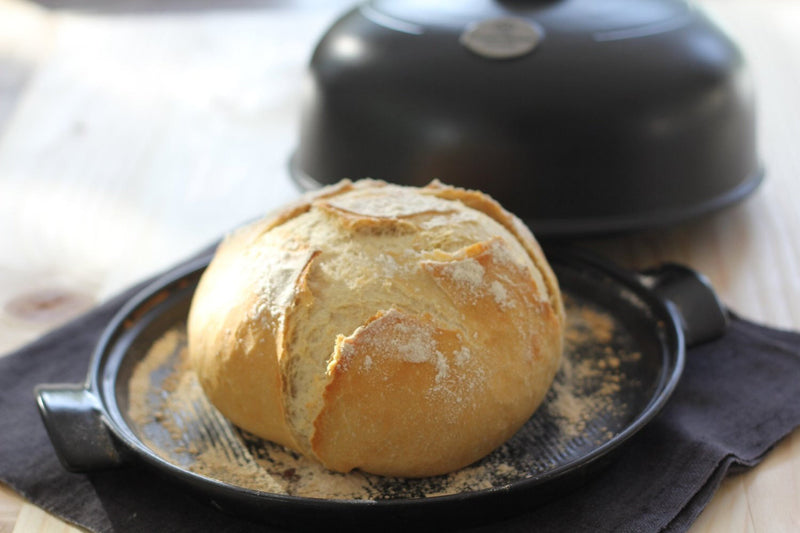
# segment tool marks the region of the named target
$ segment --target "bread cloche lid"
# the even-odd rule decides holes
[[[372,0],[356,6],[337,21],[321,39],[312,55],[303,106],[298,147],[290,163],[292,177],[307,189],[346,178],[374,177],[402,184],[423,185],[435,177],[449,184],[484,190],[530,224],[538,236],[576,236],[670,224],[731,204],[754,190],[763,175],[757,158],[753,86],[738,46],[693,5],[683,0],[485,0],[426,2],[415,0]]]

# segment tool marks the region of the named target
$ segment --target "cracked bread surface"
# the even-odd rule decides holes
[[[237,426],[317,459],[330,469],[345,472],[357,468],[375,474],[418,477],[446,473],[476,461],[509,438],[539,406],[559,365],[564,321],[563,307],[557,281],[533,236],[522,223],[481,192],[461,190],[435,182],[424,188],[403,187],[369,179],[353,183],[346,181],[304,197],[277,214],[236,231],[224,241],[199,284],[188,319],[189,353],[201,384],[212,403]]]

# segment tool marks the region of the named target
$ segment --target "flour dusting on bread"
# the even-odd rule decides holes
[[[235,233],[224,243],[201,282],[189,318],[189,350],[201,383],[213,404],[242,428],[295,449],[337,471],[357,469],[384,475],[421,476],[445,473],[475,461],[505,441],[537,408],[553,379],[561,355],[564,314],[557,282],[531,233],[487,196],[434,183],[425,188],[404,187],[367,180],[342,184],[307,197],[276,216]],[[262,375],[267,391],[255,386]],[[248,402],[248,396],[264,395],[258,402]]]

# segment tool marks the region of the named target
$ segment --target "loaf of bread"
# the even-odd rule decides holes
[[[210,401],[237,426],[315,459],[334,471],[347,472],[354,469],[381,475],[417,477],[448,473],[478,460],[512,436],[539,406],[551,383],[561,358],[564,314],[558,283],[531,231],[488,196],[434,182],[424,188],[404,187],[371,180],[355,182],[345,181],[307,196],[276,214],[234,232],[224,240],[197,287],[188,321],[189,355],[200,382]]]

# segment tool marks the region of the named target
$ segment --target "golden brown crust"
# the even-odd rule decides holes
[[[557,369],[557,361],[547,357],[560,342],[558,318],[549,303],[538,301],[529,275],[520,267],[503,263],[502,241],[495,239],[470,246],[444,261],[425,261],[422,265],[461,312],[462,331],[443,328],[430,316],[420,317],[396,310],[378,313],[349,337],[339,337],[331,368],[332,378],[324,393],[324,407],[316,421],[311,447],[322,463],[339,472],[357,468],[384,475],[420,476],[442,474],[477,460],[510,437],[539,405]],[[482,283],[471,287],[452,273],[466,261],[475,261],[482,269]],[[471,356],[487,346],[495,347],[492,359],[488,363]],[[518,342],[529,324],[542,324],[524,343]],[[509,327],[518,331],[509,335]],[[404,338],[404,342],[387,341]]]
[[[295,284],[294,297],[286,312],[285,320],[279,345],[278,360],[280,381],[278,385],[280,389],[282,398],[292,397],[295,393],[291,388],[291,381],[289,377],[291,370],[290,366],[293,361],[291,357],[283,356],[292,352],[292,340],[295,336],[294,329],[298,321],[293,319],[298,311],[313,305],[314,297],[308,285],[308,280],[314,259],[320,254],[319,250],[314,250],[310,253],[308,261],[303,267]],[[281,405],[281,417],[292,435],[295,449],[304,453],[310,453],[310,446],[288,421],[288,413],[287,402],[283,401]]]
[[[201,279],[188,318],[188,333],[189,351],[200,382],[212,403],[237,425],[259,435],[270,435],[271,440],[295,449],[299,448],[288,430],[284,415],[285,410],[281,376],[278,366],[278,347],[282,331],[277,325],[279,318],[270,313],[269,308],[263,309],[259,320],[242,320],[241,309],[253,309],[259,306],[259,294],[252,292],[253,274],[245,263],[242,245],[252,239],[252,231],[245,230],[236,233],[223,244]],[[241,272],[240,276],[230,276],[230,272]]]
[[[457,332],[439,327],[430,317],[417,317],[395,309],[378,314],[351,336],[339,338],[330,382],[324,392],[325,406],[316,420],[312,446],[318,458],[330,468],[344,472],[356,468],[383,475],[421,476],[447,472],[464,465],[491,450],[497,443],[490,442],[474,443],[470,449],[462,450],[463,427],[481,415],[475,412],[481,406],[467,398],[459,402],[447,401],[451,391],[470,388],[464,382],[472,378],[474,387],[482,386],[474,369],[443,373],[442,369],[456,366],[457,353],[463,346]],[[422,346],[411,347],[390,340],[410,335],[421,339]]]
[[[189,318],[189,350],[203,387],[214,405],[240,427],[317,459],[330,468],[345,472],[355,468],[383,475],[424,476],[449,472],[477,460],[510,437],[538,407],[551,383],[560,359],[564,314],[557,282],[536,240],[520,221],[484,194],[434,183],[423,189],[404,188],[370,180],[337,184],[307,196],[268,217],[230,235],[221,246],[198,287]]]
[[[501,224],[515,236],[524,247],[544,277],[553,305],[558,309],[559,319],[563,323],[565,319],[564,307],[557,279],[550,266],[541,247],[528,227],[517,217],[503,208],[499,203],[489,196],[482,192],[449,186],[435,180],[424,189],[439,197],[459,201],[472,208],[482,212]]]

